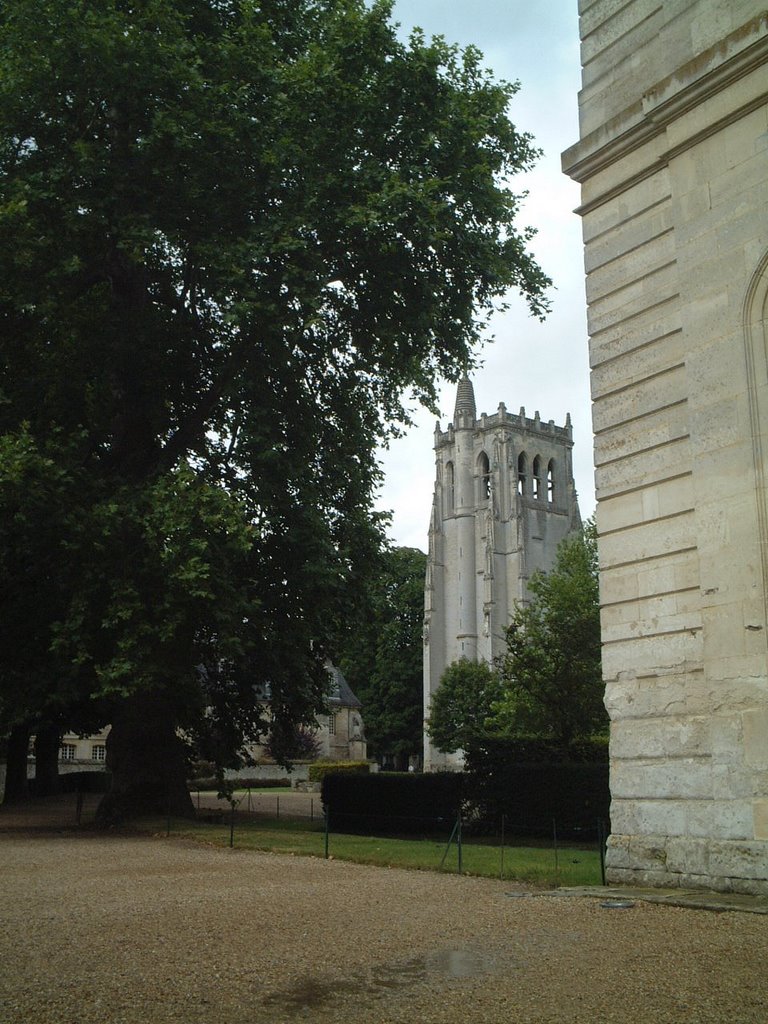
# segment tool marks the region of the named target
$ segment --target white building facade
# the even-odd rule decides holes
[[[425,595],[424,651],[424,702],[426,723],[433,695],[447,666],[461,658],[491,663],[505,650],[505,631],[517,603],[527,599],[527,581],[534,572],[552,568],[559,542],[580,525],[572,468],[572,431],[569,415],[563,428],[524,413],[510,414],[502,403],[495,414],[477,417],[473,386],[466,376],[459,383],[453,420],[443,432],[438,422],[435,434],[436,478],[429,532],[429,548]],[[429,771],[461,768],[463,754],[443,754],[434,748],[425,729],[424,770]]]
[[[753,0],[580,0],[583,84],[579,99],[581,141],[562,156],[565,171],[581,183],[592,382],[606,704],[611,718],[612,831],[606,856],[610,882],[702,887],[756,893],[768,893],[768,360],[768,8]]]

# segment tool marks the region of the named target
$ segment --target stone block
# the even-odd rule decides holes
[[[673,836],[679,836],[687,834],[687,809],[689,802],[681,800],[657,800],[644,799],[635,801],[634,816],[637,824],[636,833],[641,836],[652,836],[656,835]]]
[[[691,475],[683,473],[672,478],[654,483],[646,480],[644,487],[613,496],[602,496],[600,508],[600,528],[604,534],[632,526],[636,524],[677,515],[681,512],[689,512],[694,506],[694,499]]]
[[[625,492],[657,484],[690,472],[692,465],[690,450],[687,437],[683,436],[664,443],[660,446],[637,453],[632,453],[598,466],[600,481],[600,501],[602,505],[613,498],[622,497]]]
[[[626,191],[610,204],[602,204],[586,212],[582,219],[582,233],[585,244],[588,249],[608,239],[624,226],[642,220],[656,208],[660,209],[672,201],[672,190],[668,165],[656,166],[648,176],[638,181],[632,189]]]
[[[693,515],[689,513],[669,519],[662,524],[638,522],[631,527],[609,535],[601,535],[600,544],[601,567],[607,568],[613,565],[636,562],[680,552],[696,545],[698,523]]]
[[[589,274],[607,265],[616,259],[617,255],[639,249],[653,244],[672,228],[672,207],[670,202],[660,202],[657,193],[651,205],[619,221],[593,241],[589,248],[589,254],[585,259],[585,269]]]
[[[602,485],[602,468],[605,463],[612,462],[638,454],[642,456],[655,448],[675,442],[687,440],[690,430],[689,412],[686,403],[682,402],[680,404],[648,413],[629,430],[627,423],[607,428],[596,435],[594,439],[596,471],[596,483],[599,492]]]
[[[708,800],[712,795],[712,767],[708,758],[667,758],[648,761],[611,760],[610,781],[612,795],[618,798],[651,801]]]
[[[603,677],[609,680],[616,678],[631,665],[638,674],[648,674],[659,671],[666,672],[679,669],[688,664],[697,664],[701,662],[702,651],[701,630],[691,629],[682,633],[659,636],[639,637],[628,640],[627,639],[604,645],[603,652]],[[657,705],[654,699],[642,714],[651,714]],[[684,700],[688,694],[681,691],[679,699]],[[696,709],[692,709],[693,714],[698,713]]]
[[[768,704],[764,707],[747,710],[742,713],[744,758],[745,762],[750,767],[762,769],[768,768]],[[768,691],[765,699],[768,701]]]
[[[612,833],[620,835],[631,835],[638,833],[637,810],[637,806],[634,801],[626,801],[616,798],[612,798],[610,814]]]
[[[590,303],[587,316],[590,335],[594,335],[608,328],[647,313],[653,314],[654,308],[661,302],[679,294],[679,280],[676,265],[672,263],[666,263],[650,271],[638,281],[625,282],[613,290],[590,295],[590,279],[587,277],[587,290]]]
[[[679,718],[659,717],[646,720],[629,719],[619,720],[613,723],[611,729],[610,751],[612,760],[625,759],[658,758],[672,760],[678,758],[702,756],[710,752],[709,721],[707,717],[702,716],[695,718]]]
[[[687,811],[687,825],[685,832],[694,837],[708,837],[712,840],[744,840],[753,838],[753,815],[751,801],[745,800],[712,800],[710,801],[690,801]]]
[[[725,842],[715,841],[710,844],[710,869],[712,874],[759,880],[768,880],[768,843],[763,841],[739,842]]]
[[[635,870],[653,870],[666,869],[667,863],[666,836],[643,835],[630,837],[629,854],[631,865]]]
[[[743,765],[743,742],[742,715],[738,713],[729,714],[721,713],[713,715],[707,719],[708,743],[713,763],[728,766]]]
[[[675,875],[661,868],[651,870],[629,869],[614,867],[606,862],[606,877],[608,884],[613,885],[643,888],[668,887],[675,887],[677,880]]]
[[[756,840],[761,840],[768,843],[768,797],[763,797],[753,801],[754,836]]]
[[[640,278],[656,272],[662,267],[668,266],[676,259],[674,235],[672,229],[668,227],[638,245],[629,255],[616,256],[601,263],[592,260],[592,265],[587,267],[587,296],[589,301],[595,301],[624,287],[628,278],[626,261],[631,259],[633,276]]]
[[[713,764],[712,770],[713,790],[713,797],[717,800],[750,800],[754,794],[754,786],[752,774],[738,765],[730,764]]]
[[[686,837],[676,837],[667,839],[667,853],[666,866],[669,871],[682,875],[693,875],[700,876],[709,874],[709,842],[704,839],[693,839]]]
[[[611,866],[618,868],[628,868],[631,866],[630,843],[630,837],[627,835],[610,835],[606,844],[606,863],[610,862]]]

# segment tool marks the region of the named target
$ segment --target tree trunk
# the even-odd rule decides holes
[[[135,816],[160,814],[194,819],[195,811],[186,783],[186,765],[183,745],[177,734],[175,718],[170,705],[162,696],[151,694],[140,694],[124,699],[116,709],[106,744],[106,766],[112,773],[112,788],[103,798],[97,810],[97,821],[103,824],[115,824]]]
[[[58,769],[58,762],[61,739],[61,731],[59,725],[49,724],[42,724],[36,729],[35,740],[35,782],[34,791],[36,796],[48,796],[60,792],[60,785]]]
[[[29,741],[31,733],[30,727],[25,723],[12,728],[7,741],[7,751],[6,774],[4,796],[3,803],[21,802],[29,797],[29,788],[27,782],[27,765]]]

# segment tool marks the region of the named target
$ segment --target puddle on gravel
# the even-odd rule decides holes
[[[338,998],[340,994],[366,993],[375,995],[417,984],[425,980],[430,976],[455,979],[474,977],[492,972],[496,967],[495,959],[479,952],[465,949],[453,949],[432,952],[405,960],[376,966],[366,979],[324,981],[310,977],[301,980],[288,988],[266,995],[264,1005],[296,1011],[318,1008]]]

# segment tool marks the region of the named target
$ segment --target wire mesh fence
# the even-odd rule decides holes
[[[608,825],[601,821],[575,823],[571,820],[511,821],[502,816],[497,820],[480,822],[457,813],[449,817],[391,815],[378,811],[367,816],[323,807],[319,795],[300,794],[304,801],[291,801],[290,794],[256,793],[246,790],[228,801],[202,794],[195,798],[201,821],[226,830],[229,845],[262,846],[257,833],[289,823],[309,830],[301,851],[328,858],[381,861],[394,865],[410,866],[510,879],[523,877],[558,884],[601,884],[604,880],[604,851]],[[298,833],[294,832],[291,840],[273,840],[280,847],[298,851]]]
[[[547,885],[577,885],[604,884],[604,854],[608,822],[560,820],[514,821],[502,816],[495,820],[480,820],[460,814],[439,817],[349,813],[342,810],[324,808],[319,794],[245,789],[226,799],[209,792],[192,792],[192,800],[197,812],[196,824],[167,814],[161,826],[156,817],[150,829],[170,835],[204,831],[220,845],[303,854],[342,860],[481,875],[505,880],[520,879]],[[0,828],[63,828],[88,827],[94,823],[101,794],[76,791],[52,797],[35,799],[17,807],[6,806],[1,809]]]

